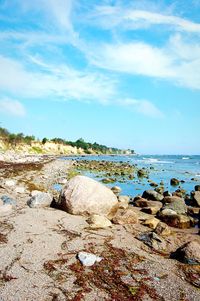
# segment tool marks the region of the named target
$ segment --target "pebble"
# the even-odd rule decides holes
[[[23,187],[19,187],[21,186],[15,188],[15,192],[21,194],[25,193],[25,188]]]
[[[103,258],[95,255],[95,254],[84,252],[79,252],[78,254],[78,258],[83,265],[86,266],[93,266],[96,262],[100,262]]]
[[[16,182],[13,180],[6,180],[5,182],[5,186],[10,187],[15,186]]]
[[[2,200],[4,205],[9,205],[16,206],[16,201],[13,199],[5,195],[3,195],[2,197],[1,195],[1,200]]]

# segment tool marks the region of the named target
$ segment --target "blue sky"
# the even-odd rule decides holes
[[[199,126],[200,100],[200,0],[183,1],[157,0],[148,1],[138,0],[100,0],[0,0],[0,125],[14,132],[23,132],[41,138],[45,136],[50,138],[57,137],[73,140],[83,137],[85,140],[122,148],[131,148],[140,153],[164,154],[200,154]]]

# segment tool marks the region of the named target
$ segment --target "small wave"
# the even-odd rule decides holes
[[[170,161],[165,161],[154,158],[143,158],[143,160],[142,161],[147,164],[174,164],[174,162]]]
[[[182,160],[189,160],[191,158],[187,157],[182,157]]]

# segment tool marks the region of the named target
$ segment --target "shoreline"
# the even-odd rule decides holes
[[[139,217],[138,222],[133,224],[113,224],[110,228],[92,230],[87,221],[89,217],[72,215],[56,208],[28,208],[27,201],[30,197],[30,191],[36,188],[52,194],[57,200],[60,193],[52,188],[55,183],[65,186],[67,174],[71,178],[77,161],[64,160],[54,156],[47,160],[24,163],[10,163],[10,168],[0,166],[0,177],[1,181],[0,196],[6,195],[17,202],[10,211],[0,215],[0,254],[1,258],[0,267],[0,296],[3,301],[30,300],[44,301],[63,300],[73,301],[78,300],[90,301],[97,300],[117,300],[115,296],[123,296],[123,300],[141,300],[176,301],[181,299],[191,301],[199,301],[199,289],[195,288],[195,280],[189,276],[191,272],[197,273],[195,266],[187,265],[170,258],[170,254],[186,242],[196,240],[200,243],[200,236],[195,232],[170,228],[172,232],[168,237],[160,237],[165,246],[163,250],[160,244],[151,246],[137,238],[146,233],[153,233],[151,228],[142,223],[152,217],[152,214],[142,213],[139,208],[128,205],[124,211],[133,210]],[[86,251],[102,257],[103,261],[91,268],[87,268],[81,265],[77,259],[77,254],[81,251]],[[6,186],[4,182],[13,180],[12,186]],[[12,168],[19,166],[21,165],[22,169]],[[24,187],[24,191],[20,191],[19,187]]]

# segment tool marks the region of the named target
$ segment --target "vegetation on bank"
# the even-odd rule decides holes
[[[85,140],[81,138],[76,141],[75,142],[66,140],[61,138],[56,138],[50,139],[46,138],[46,137],[41,140],[35,138],[35,136],[24,135],[23,133],[19,133],[15,134],[14,133],[10,133],[7,129],[0,127],[0,138],[6,143],[13,147],[17,146],[21,144],[33,145],[35,143],[33,142],[38,142],[44,145],[48,142],[51,142],[56,144],[70,146],[78,148],[76,149],[81,149],[87,154],[93,153],[108,154],[118,154],[127,153],[134,154],[134,150],[128,150],[124,151],[117,148],[109,147],[96,143],[97,142],[92,143],[84,141]]]

